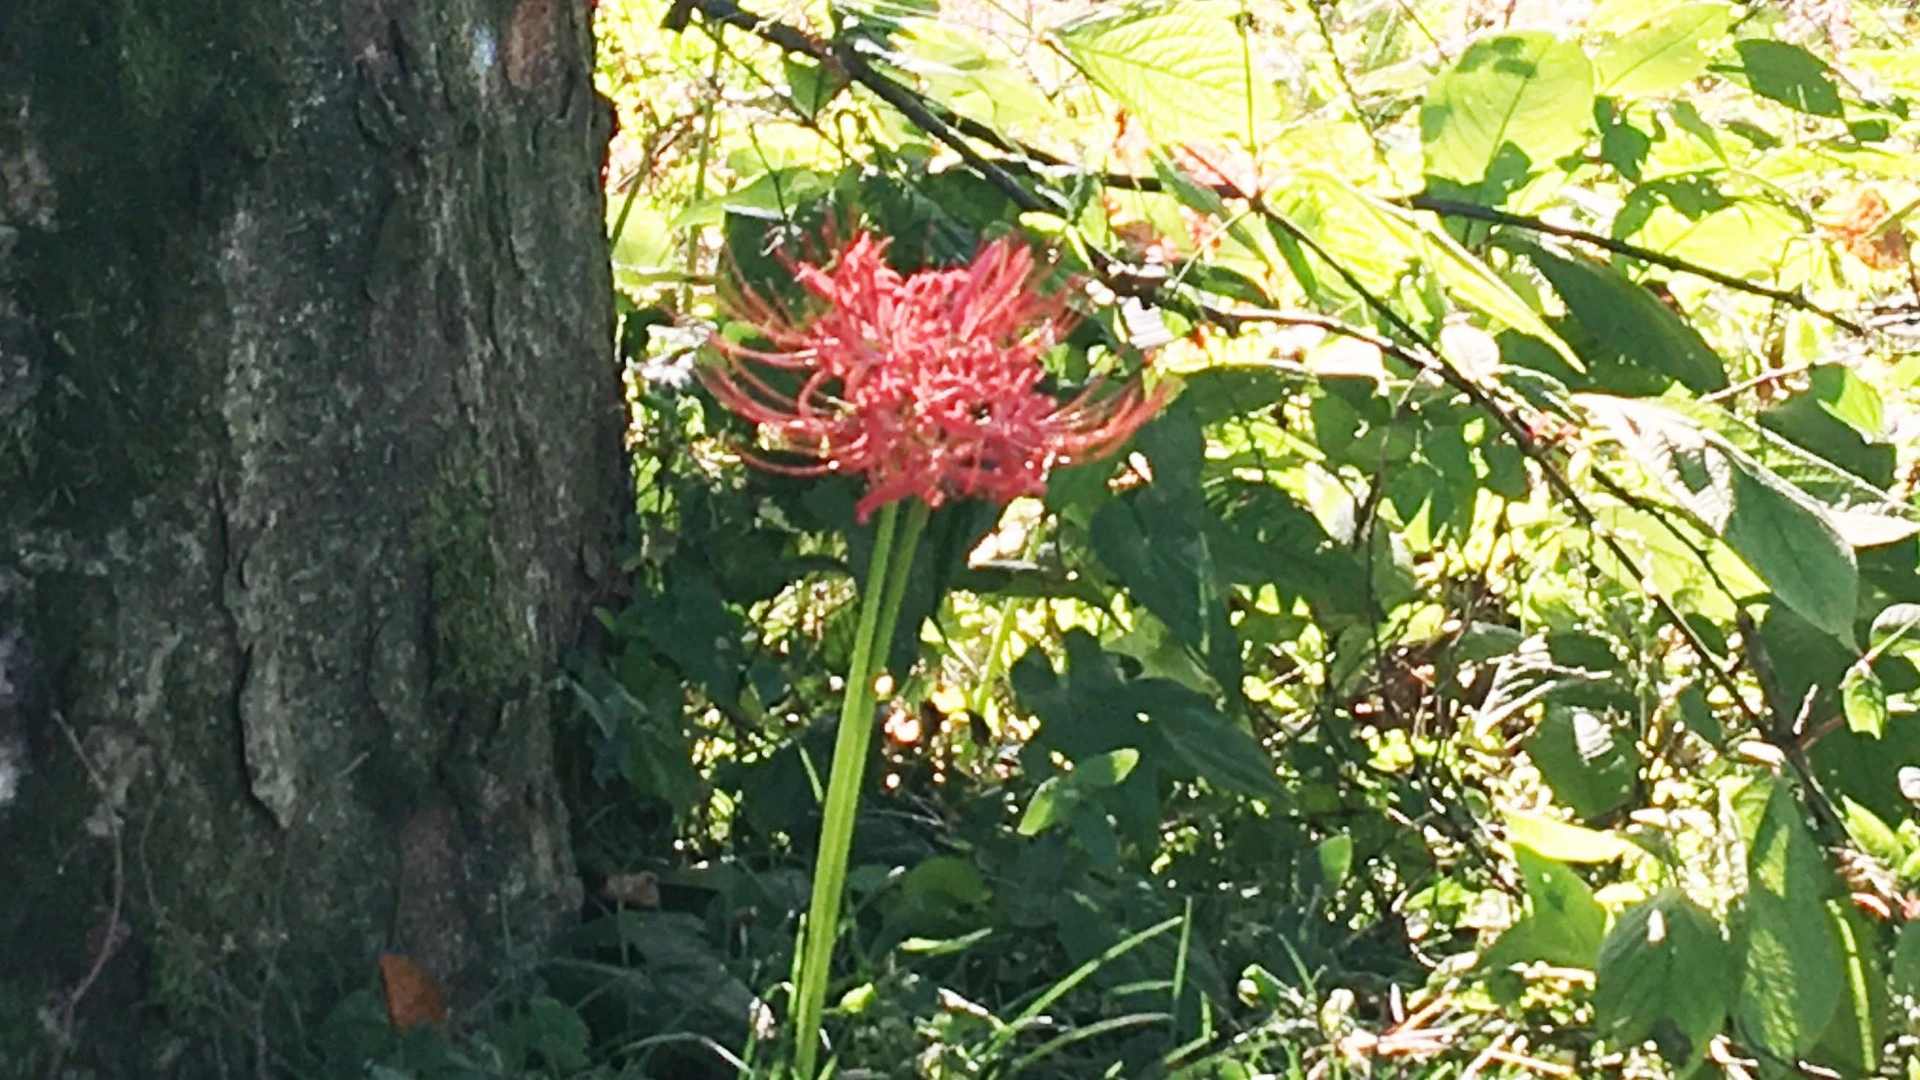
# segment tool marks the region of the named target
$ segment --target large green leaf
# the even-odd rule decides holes
[[[1743,816],[1755,822],[1748,849],[1748,891],[1744,903],[1743,973],[1735,1015],[1745,1037],[1761,1050],[1782,1060],[1796,1060],[1815,1045],[1835,1014],[1848,980],[1839,939],[1826,904],[1837,882],[1802,818],[1800,809],[1787,785],[1761,780],[1736,795]]]
[[[1880,961],[1876,929],[1853,905],[1834,899],[1827,906],[1844,963],[1845,988],[1833,1018],[1819,1042],[1809,1056],[1818,1063],[1833,1068],[1845,1076],[1874,1076],[1878,1070],[1880,1052],[1886,1036],[1889,1007],[1887,975]]]
[[[1523,847],[1538,855],[1564,863],[1610,863],[1638,850],[1632,843],[1612,832],[1595,830],[1537,815],[1509,813],[1504,816],[1507,841],[1517,848]]]
[[[1598,817],[1624,804],[1635,791],[1640,759],[1630,736],[1614,728],[1602,714],[1565,704],[1549,702],[1540,726],[1526,744],[1527,753],[1558,800],[1582,818]]]
[[[1503,200],[1503,192],[1528,173],[1538,171],[1584,144],[1591,120],[1594,91],[1594,69],[1578,45],[1543,31],[1494,35],[1473,42],[1450,69],[1432,81],[1420,117],[1428,174],[1474,189],[1489,205]]]
[[[1021,836],[1035,836],[1068,817],[1091,792],[1113,787],[1125,780],[1139,762],[1141,751],[1132,747],[1126,747],[1090,757],[1076,764],[1073,771],[1047,778],[1036,790],[1016,830]]]
[[[1615,1045],[1631,1045],[1651,1038],[1667,1061],[1683,1069],[1700,1058],[1711,1038],[1720,1031],[1732,1003],[1734,968],[1730,951],[1712,917],[1676,890],[1669,889],[1623,913],[1599,950],[1596,975],[1595,1006],[1598,1024]]]
[[[1633,242],[1671,256],[1734,276],[1791,286],[1800,282],[1779,272],[1796,238],[1805,232],[1801,222],[1787,211],[1769,203],[1753,199],[1741,199],[1721,208],[1689,213],[1661,204],[1648,213],[1630,238]]]
[[[1207,698],[1171,680],[1151,679],[1131,683],[1112,701],[1112,707],[1132,710],[1141,715],[1176,761],[1188,767],[1192,775],[1225,789],[1270,799],[1283,796],[1271,760],[1252,736],[1219,712]]]
[[[1700,334],[1656,296],[1604,264],[1579,256],[1552,252],[1538,245],[1528,244],[1522,248],[1567,304],[1570,314],[1584,332],[1574,344],[1591,367],[1602,369],[1609,364],[1625,364],[1657,372],[1700,392],[1712,392],[1728,385],[1722,360]]]
[[[1759,38],[1750,38],[1736,43],[1735,49],[1741,61],[1740,66],[1729,73],[1747,84],[1753,92],[1802,112],[1821,117],[1840,118],[1846,115],[1839,86],[1830,67],[1804,48],[1789,43]]]
[[[1210,698],[1167,678],[1121,680],[1114,668],[1114,658],[1090,635],[1076,629],[1064,636],[1069,665],[1064,678],[1056,674],[1039,649],[1027,652],[1010,672],[1021,706],[1039,717],[1043,724],[1032,745],[1046,752],[1057,751],[1094,769],[1089,779],[1114,783],[1073,782],[1083,799],[1089,789],[1134,784],[1143,778],[1130,762],[1182,779],[1203,779],[1223,789],[1269,798],[1283,796],[1271,761],[1254,737],[1218,711]],[[1100,755],[1107,755],[1106,764],[1096,763]]]
[[[1655,403],[1585,393],[1577,399],[1693,516],[1722,538],[1753,570],[1779,599],[1813,624],[1851,645],[1859,576],[1853,552],[1818,502],[1728,442],[1676,412]]]
[[[1713,405],[1697,404],[1680,407],[1685,414],[1820,503],[1842,537],[1854,548],[1867,548],[1895,543],[1920,533],[1920,521],[1915,521],[1913,511],[1860,477],[1762,427]]]
[[[1725,33],[1730,20],[1729,9],[1723,3],[1683,3],[1600,48],[1594,58],[1600,93],[1620,98],[1635,98],[1662,94],[1678,89],[1704,72],[1708,62],[1707,48]]]
[[[1816,502],[1744,455],[1728,454],[1732,463],[1732,506],[1721,535],[1766,582],[1777,596],[1813,623],[1849,644],[1853,641],[1858,575],[1854,554]]]
[[[914,19],[903,22],[901,32],[892,39],[904,50],[893,61],[912,72],[927,95],[961,114],[993,126],[997,130],[1016,137],[1026,137],[1060,120],[1058,109],[1042,90],[1000,50],[990,50],[977,33],[954,20]]]
[[[1249,71],[1247,54],[1229,16],[1197,6],[1167,4],[1099,12],[1061,26],[1054,34],[1066,55],[1094,83],[1115,98],[1160,140],[1170,142],[1246,135],[1256,119],[1270,117],[1276,111],[1270,85]]]
[[[1202,661],[1223,690],[1237,690],[1241,673],[1239,644],[1231,626],[1220,577],[1216,569],[1207,533],[1212,518],[1197,487],[1203,438],[1191,415],[1181,409],[1172,411],[1141,433],[1140,444],[1155,470],[1155,482],[1103,507],[1093,518],[1088,532],[1094,551],[1136,601],[1160,619]]]
[[[1540,855],[1524,845],[1515,845],[1514,854],[1521,873],[1527,901],[1526,915],[1503,934],[1484,954],[1482,964],[1495,968],[1521,962],[1541,962],[1573,968],[1593,969],[1606,929],[1606,913],[1584,881],[1570,867]]]

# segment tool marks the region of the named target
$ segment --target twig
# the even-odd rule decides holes
[[[1868,330],[1858,323],[1814,303],[1798,291],[1765,286],[1680,258],[1583,229],[1557,225],[1538,219],[1465,202],[1421,194],[1402,200],[1403,206],[1440,215],[1507,226],[1576,241],[1642,262],[1707,280],[1731,289],[1770,299],[1817,316],[1858,336],[1868,336]]]
[[[1047,199],[1021,184],[1002,165],[985,157],[962,137],[955,125],[936,113],[921,95],[875,70],[855,43],[828,44],[792,25],[748,13],[732,0],[692,0],[683,7],[678,5],[669,13],[668,28],[677,30],[685,27],[684,11],[697,10],[708,22],[741,28],[786,51],[805,55],[840,71],[959,154],[963,161],[1024,211],[1057,213],[1071,209],[1062,198]]]
[[[1813,369],[1811,364],[1797,364],[1771,369],[1753,377],[1725,388],[1702,396],[1699,400],[1704,403],[1715,403],[1737,397],[1745,392],[1786,379],[1807,374]]]

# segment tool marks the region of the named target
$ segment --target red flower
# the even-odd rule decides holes
[[[1025,246],[1005,239],[986,245],[968,266],[900,275],[885,263],[886,241],[861,233],[828,266],[793,265],[797,282],[825,306],[802,320],[744,289],[734,312],[773,348],[761,350],[713,338],[723,363],[702,368],[701,379],[722,405],[757,425],[774,447],[814,459],[800,466],[754,461],[764,467],[797,474],[856,473],[866,476],[868,489],[856,508],[862,522],[879,506],[915,496],[936,507],[951,496],[999,501],[1042,493],[1051,468],[1096,459],[1114,449],[1151,417],[1165,399],[1164,387],[1146,393],[1136,382],[1114,391],[1098,379],[1070,401],[1061,402],[1043,390],[1041,357],[1063,339],[1076,320],[1060,296],[1039,293],[1032,255]],[[800,384],[790,395],[768,382],[769,370],[790,373]]]

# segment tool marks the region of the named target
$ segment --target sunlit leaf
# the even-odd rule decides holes
[[[1878,739],[1884,732],[1888,721],[1887,693],[1880,679],[1868,663],[1856,663],[1848,671],[1840,686],[1843,709],[1849,730]]]
[[[1823,409],[1869,440],[1880,438],[1884,428],[1883,406],[1879,393],[1847,366],[1835,364],[1821,364],[1814,367],[1809,376],[1813,394]]]
[[[1777,284],[1783,276],[1779,272],[1794,239],[1807,233],[1803,223],[1781,208],[1755,200],[1743,200],[1721,209],[1690,216],[1666,205],[1655,208],[1629,240],[1662,253],[1727,274]]]
[[[1164,141],[1184,141],[1219,136],[1245,137],[1256,121],[1274,114],[1271,87],[1249,70],[1246,51],[1230,19],[1208,10],[1169,5],[1098,12],[1061,27],[1054,33],[1063,50],[1084,73]]]
[[[1920,604],[1902,603],[1889,605],[1874,618],[1870,633],[1869,649],[1875,654],[1886,654],[1910,656],[1920,649]]]
[[[1602,46],[1594,56],[1599,93],[1624,98],[1652,96],[1674,91],[1705,72],[1708,61],[1707,47],[1725,33],[1730,19],[1729,9],[1721,3],[1686,3],[1660,14],[1647,23]]]
[[[1849,1076],[1871,1076],[1877,1073],[1887,1028],[1889,1002],[1885,969],[1881,965],[1876,930],[1853,905],[1834,899],[1827,906],[1844,965],[1845,983],[1834,1017],[1809,1058]]]
[[[1483,37],[1469,46],[1452,67],[1432,82],[1420,113],[1428,174],[1476,189],[1484,203],[1503,202],[1504,190],[1529,172],[1542,169],[1584,144],[1591,121],[1595,73],[1578,44],[1544,32],[1522,32]]]
[[[1543,962],[1565,967],[1593,969],[1606,929],[1606,913],[1586,884],[1570,867],[1541,855],[1523,845],[1515,845],[1514,854],[1521,873],[1527,901],[1526,914],[1485,952],[1481,963],[1494,968],[1517,962]]]
[[[1516,846],[1523,846],[1545,857],[1568,863],[1609,863],[1637,850],[1633,844],[1614,833],[1591,829],[1532,814],[1510,813],[1505,816],[1506,833],[1509,842]]]

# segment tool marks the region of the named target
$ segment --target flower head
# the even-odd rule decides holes
[[[1004,239],[987,244],[967,266],[901,275],[885,263],[886,241],[861,233],[824,266],[794,264],[797,283],[823,305],[811,316],[798,318],[744,289],[734,312],[772,347],[762,350],[714,338],[722,363],[701,369],[701,379],[721,404],[758,426],[771,445],[812,460],[802,466],[755,461],[764,467],[801,474],[858,473],[869,486],[856,510],[863,521],[880,505],[916,497],[935,507],[951,496],[1001,502],[1042,493],[1051,468],[1103,457],[1131,435],[1164,402],[1164,391],[1146,392],[1135,382],[1117,390],[1097,380],[1066,402],[1044,390],[1041,357],[1063,339],[1076,320],[1061,296],[1040,293],[1033,259],[1026,246]],[[790,393],[772,383],[798,382]]]

